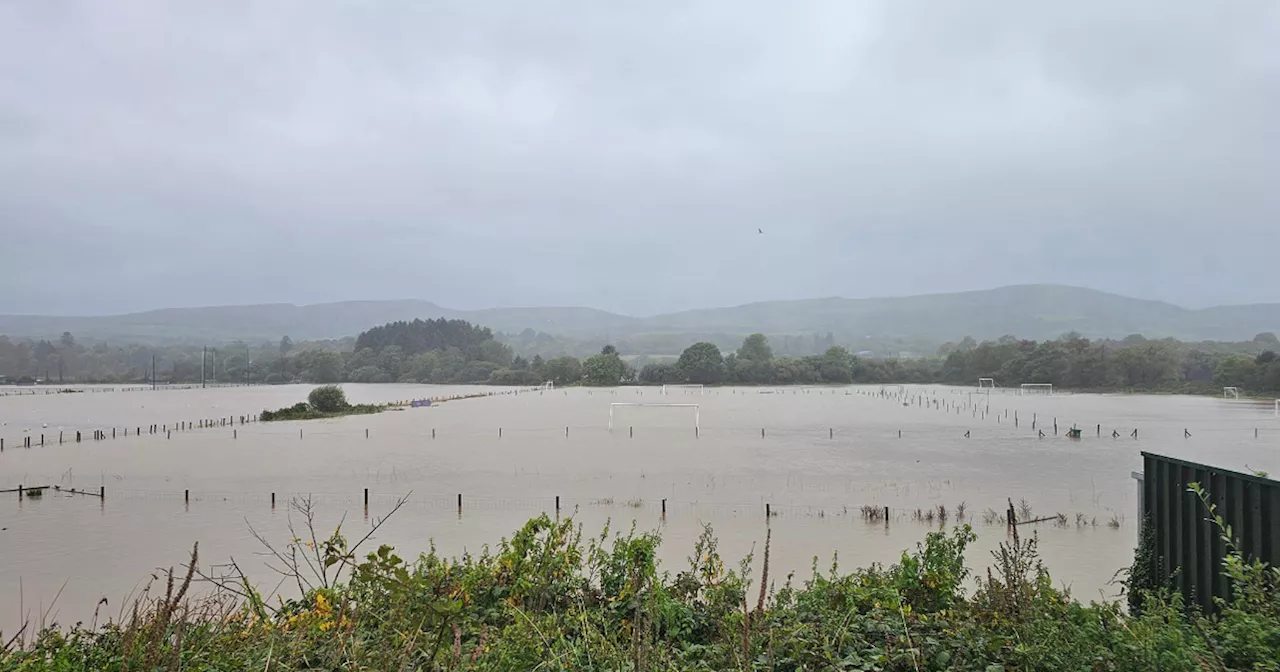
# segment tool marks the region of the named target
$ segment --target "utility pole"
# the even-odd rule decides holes
[[[206,362],[208,350],[207,346],[205,346],[202,351],[201,381],[201,385],[202,389],[206,387]]]

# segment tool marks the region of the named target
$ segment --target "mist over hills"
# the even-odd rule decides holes
[[[637,318],[584,307],[543,307],[454,310],[421,300],[356,301],[308,305],[274,304],[163,309],[123,315],[69,316],[0,315],[0,333],[13,338],[55,338],[67,330],[80,339],[150,343],[257,341],[275,340],[285,335],[304,340],[348,337],[382,323],[419,318],[463,319],[509,334],[529,329],[553,335],[585,339],[606,339],[644,334],[802,334],[831,332],[847,343],[867,339],[899,339],[933,344],[956,340],[968,335],[983,341],[1009,334],[1040,340],[1075,331],[1089,337],[1122,337],[1132,333],[1189,340],[1246,340],[1263,331],[1280,331],[1280,304],[1233,305],[1190,310],[1170,303],[1126,297],[1084,288],[1055,285],[1019,285],[979,291],[898,297],[853,299],[839,298],[760,302],[738,306],[694,310]]]

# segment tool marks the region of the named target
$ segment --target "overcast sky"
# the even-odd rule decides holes
[[[980,1],[662,2],[227,0],[0,0],[0,313],[101,314],[173,306],[421,297],[455,309],[519,305],[586,305],[633,314],[784,298],[900,295],[1037,282],[1076,284],[1189,306],[1280,300],[1280,2],[1133,1],[1061,2]]]

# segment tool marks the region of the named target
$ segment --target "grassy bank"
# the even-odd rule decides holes
[[[932,533],[894,564],[843,572],[835,561],[804,578],[772,576],[769,571],[770,540],[766,535],[757,558],[732,565],[719,555],[715,535],[707,528],[682,567],[665,569],[657,563],[658,534],[629,532],[588,537],[571,521],[555,521],[544,516],[532,520],[493,549],[451,560],[431,552],[407,561],[385,546],[368,553],[336,532],[327,539],[305,530],[273,558],[302,597],[286,601],[263,600],[235,570],[233,580],[212,579],[180,570],[161,577],[158,593],[116,625],[43,631],[30,643],[0,652],[0,670],[903,670],[1276,670],[1280,639],[1280,572],[1229,560],[1226,567],[1242,588],[1213,618],[1186,610],[1178,598],[1155,593],[1142,600],[1141,615],[1130,616],[1115,602],[1083,604],[1056,587],[1036,556],[1036,539],[1009,538],[968,592],[964,553],[975,537],[967,526]],[[753,582],[752,562],[758,562],[765,581]],[[211,586],[213,594],[199,599],[187,597]],[[295,503],[308,521],[311,506]]]

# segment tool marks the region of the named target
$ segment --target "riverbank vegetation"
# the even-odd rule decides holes
[[[976,385],[978,378],[991,378],[1001,387],[1016,387],[1024,383],[1049,383],[1060,389],[1220,394],[1224,386],[1238,387],[1242,395],[1280,397],[1280,338],[1265,332],[1246,342],[1180,342],[1172,339],[1150,340],[1136,334],[1120,340],[1090,340],[1071,333],[1055,340],[1033,341],[1009,336],[979,343],[970,338],[944,344],[932,355],[885,356],[836,344],[831,336],[804,341],[813,355],[777,354],[773,340],[759,333],[746,337],[736,350],[724,351],[712,340],[700,341],[666,357],[628,354],[609,344],[588,358],[515,354],[539,343],[538,337],[505,337],[464,321],[438,319],[391,323],[370,329],[353,339],[295,344],[286,336],[279,343],[214,349],[201,367],[203,350],[165,350],[156,364],[160,382],[200,382],[202,369],[207,380],[219,382],[280,383],[392,382],[442,384],[477,383],[523,386],[551,381],[560,386],[681,383],[762,385],[871,383],[875,384],[922,383]],[[68,333],[59,342],[13,343],[0,336],[0,375],[15,380],[150,381],[153,350],[139,346],[111,348],[101,343],[85,349]],[[796,351],[792,337],[783,337],[788,344],[783,353]]]
[[[159,574],[159,585],[116,622],[0,638],[0,671],[232,670],[888,670],[892,671],[1113,670],[1184,672],[1280,669],[1280,572],[1232,555],[1224,565],[1238,588],[1213,616],[1200,613],[1159,589],[1145,594],[1138,613],[1128,614],[1117,600],[1082,604],[1056,585],[1037,557],[1037,539],[1013,535],[992,554],[991,567],[971,577],[964,557],[975,536],[967,525],[930,533],[895,563],[845,571],[834,558],[800,577],[770,573],[771,538],[766,534],[758,555],[735,564],[721,555],[715,534],[707,527],[682,566],[668,569],[657,561],[660,534],[638,532],[588,536],[571,520],[557,521],[543,515],[495,546],[451,560],[433,551],[407,560],[385,545],[370,552],[345,538],[340,527],[327,538],[315,535],[314,524],[272,555],[296,598],[276,601],[256,591],[236,566],[216,577],[203,576],[195,550],[186,569]],[[310,502],[293,503],[303,520],[313,521]]]
[[[378,404],[351,404],[347,401],[344,391],[336,385],[325,385],[314,388],[310,393],[307,401],[273,411],[265,410],[259,415],[259,420],[264,422],[277,421],[322,419],[354,415],[374,414],[386,409],[388,405]]]

